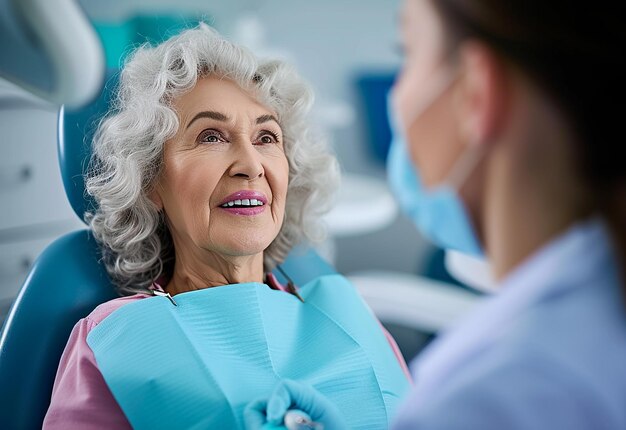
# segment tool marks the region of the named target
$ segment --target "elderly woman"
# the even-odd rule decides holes
[[[258,61],[251,53],[227,41],[203,24],[154,47],[143,47],[136,51],[123,69],[115,107],[100,124],[94,139],[94,156],[86,187],[99,206],[87,219],[101,246],[108,273],[122,297],[103,304],[75,325],[59,367],[44,428],[245,428],[247,411],[266,413],[254,399],[266,397],[281,383],[299,383],[331,399],[340,415],[355,428],[385,428],[408,384],[404,364],[393,343],[345,279],[337,275],[325,276],[299,287],[282,285],[270,274],[297,242],[320,239],[319,216],[327,209],[329,192],[336,186],[336,163],[322,144],[309,135],[306,116],[312,101],[311,93],[299,77],[283,63]]]

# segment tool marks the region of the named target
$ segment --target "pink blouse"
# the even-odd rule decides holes
[[[60,361],[52,392],[51,402],[43,423],[43,429],[60,429],[65,430],[80,429],[84,430],[109,428],[128,429],[132,428],[125,415],[113,396],[99,370],[93,353],[86,341],[89,332],[115,310],[124,305],[150,296],[143,294],[118,298],[99,305],[91,314],[77,323],[73,329]],[[412,380],[409,371],[396,343],[392,337],[381,325],[383,331],[408,380]]]

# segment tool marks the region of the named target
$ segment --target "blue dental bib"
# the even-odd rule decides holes
[[[317,278],[298,289],[304,303],[293,296],[259,283],[235,284],[179,294],[174,297],[176,307],[165,297],[151,297],[127,304],[111,314],[89,333],[87,340],[107,384],[133,427],[137,429],[211,428],[222,429],[244,429],[243,410],[250,401],[268,396],[280,379],[292,379],[310,384],[335,404],[354,429],[386,429],[409,384],[376,319],[350,283],[341,275],[330,275]]]

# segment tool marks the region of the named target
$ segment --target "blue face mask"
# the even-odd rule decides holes
[[[462,155],[451,171],[444,183],[427,190],[421,182],[418,171],[410,161],[403,130],[399,123],[397,114],[391,103],[391,97],[388,97],[388,110],[392,132],[392,140],[387,162],[388,182],[401,208],[415,224],[423,235],[442,248],[455,250],[472,255],[482,255],[483,253],[475,234],[465,207],[457,191],[479,160],[480,154],[474,150]],[[434,89],[412,117],[414,122],[454,81],[454,76],[441,81],[439,86],[431,87]]]

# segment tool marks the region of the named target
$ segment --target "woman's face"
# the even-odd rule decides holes
[[[277,236],[283,222],[288,182],[289,166],[284,150],[282,131],[274,112],[258,102],[255,98],[232,81],[209,76],[199,79],[194,89],[175,100],[172,105],[179,117],[179,131],[164,147],[164,165],[153,194],[153,200],[164,210],[177,252],[182,251],[180,247],[209,251],[224,256],[238,256],[253,255],[263,252]]]
[[[462,147],[458,131],[452,116],[453,108],[455,82],[442,93],[436,96],[429,105],[416,116],[417,109],[428,97],[428,93],[447,76],[456,73],[446,48],[443,25],[430,0],[406,0],[401,13],[401,41],[404,52],[404,64],[393,91],[395,109],[399,116],[400,123],[406,133],[408,149],[413,163],[419,168],[421,179],[427,186],[438,184],[445,180]]]

